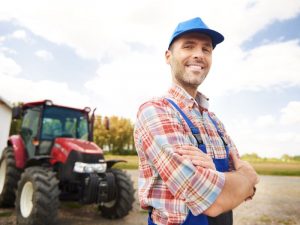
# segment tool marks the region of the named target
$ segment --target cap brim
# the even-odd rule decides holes
[[[183,32],[179,32],[174,35],[170,42],[169,47],[170,49],[171,44],[177,39],[183,35],[188,33],[195,32],[203,33],[208,35],[212,40],[212,44],[214,49],[216,45],[224,41],[224,36],[218,32],[210,29],[200,28],[195,28],[197,29],[193,29],[187,30]]]

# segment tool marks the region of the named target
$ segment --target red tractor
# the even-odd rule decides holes
[[[13,118],[22,118],[22,122],[20,134],[11,136],[7,142],[7,146],[3,151],[0,163],[0,206],[3,207],[15,205],[16,209],[17,225],[37,225],[54,224],[57,219],[57,214],[60,200],[67,200],[78,201],[84,204],[96,203],[103,217],[112,219],[125,217],[132,208],[134,197],[133,183],[128,175],[120,170],[111,167],[122,160],[104,160],[103,150],[93,143],[93,131],[94,111],[90,117],[90,108],[79,109],[56,105],[49,100],[27,103],[20,107],[13,108]]]

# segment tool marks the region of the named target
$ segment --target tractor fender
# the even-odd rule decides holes
[[[123,162],[127,163],[127,161],[125,160],[105,160],[105,161],[107,164],[107,168],[111,168],[114,164],[121,162]]]
[[[26,161],[27,157],[27,153],[26,152],[24,143],[22,137],[19,135],[12,135],[8,140],[8,145],[11,146],[12,146],[14,154],[16,165],[17,168],[21,169],[25,168]]]

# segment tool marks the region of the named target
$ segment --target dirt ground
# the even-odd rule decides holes
[[[261,180],[257,188],[257,192],[254,200],[246,202],[236,209],[234,211],[234,225],[300,225],[300,177],[265,176],[261,176]],[[133,210],[129,215],[122,219],[113,221],[102,218],[95,210],[95,206],[80,206],[75,204],[62,203],[59,215],[59,225],[143,225],[147,224],[147,213],[139,208],[138,201],[135,201]],[[0,225],[15,225],[15,216],[14,209],[4,209],[0,208]],[[137,187],[137,170],[129,170],[128,172],[132,177],[136,189]]]

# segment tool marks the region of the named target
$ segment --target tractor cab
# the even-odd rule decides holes
[[[29,159],[38,156],[49,155],[52,147],[56,138],[70,138],[88,141],[92,141],[92,124],[89,117],[90,108],[79,109],[56,105],[54,105],[49,99],[44,101],[38,102],[27,103],[22,106],[22,110],[23,118],[21,128],[21,135],[27,151],[27,155]]]

